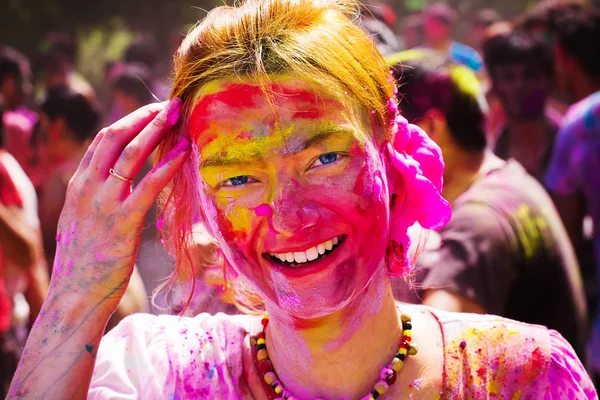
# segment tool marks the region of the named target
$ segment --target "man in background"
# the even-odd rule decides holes
[[[497,35],[486,42],[484,48],[484,59],[492,85],[491,89],[500,101],[506,116],[506,122],[500,132],[494,147],[495,154],[505,160],[513,158],[526,168],[528,173],[544,184],[546,170],[551,156],[559,122],[546,116],[546,104],[553,87],[553,73],[551,49],[546,43],[520,30],[509,33]]]
[[[554,55],[557,87],[574,103],[568,110],[557,138],[553,155],[546,178],[546,182],[576,250],[581,251],[585,241],[584,230],[584,222],[586,215],[591,216],[595,236],[592,232],[596,261],[597,287],[600,287],[600,236],[598,232],[600,225],[600,34],[600,11],[590,8],[575,8],[564,12],[554,20]],[[593,328],[591,343],[593,369],[596,375],[600,375],[600,318],[597,313]]]
[[[443,3],[435,3],[425,9],[423,14],[424,20],[425,45],[423,47],[442,53],[448,56],[455,62],[471,69],[476,73],[480,72],[483,66],[483,60],[476,50],[466,45],[456,42],[453,38],[456,15],[455,11],[449,6]]]
[[[447,58],[434,54],[418,54],[414,53],[395,67],[401,113],[411,122],[420,125],[442,149],[445,162],[443,196],[452,204],[453,214],[449,224],[441,229],[437,247],[426,248],[419,258],[417,266],[421,271],[417,277],[417,286],[423,289],[421,296],[426,305],[458,312],[490,313],[525,322],[544,325],[557,330],[568,339],[580,356],[584,358],[587,335],[586,307],[577,260],[564,228],[550,198],[543,188],[518,162],[501,160],[487,149],[483,94],[475,74],[468,68],[448,62]]]

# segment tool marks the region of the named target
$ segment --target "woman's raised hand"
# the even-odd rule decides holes
[[[189,140],[183,136],[177,146],[146,175],[137,186],[132,188],[132,182],[163,137],[177,123],[182,104],[180,98],[168,102],[148,105],[127,116],[109,127],[101,130],[90,146],[69,184],[64,207],[58,224],[57,249],[52,280],[52,290],[83,294],[91,301],[114,310],[122,297],[131,276],[146,213],[161,191],[187,159],[191,148]]]
[[[132,273],[145,215],[159,193],[167,184],[189,156],[191,144],[186,137],[133,188],[131,179],[139,173],[143,165],[165,134],[173,128],[179,117],[182,100],[176,99],[168,103],[154,104],[142,108],[100,132],[88,149],[69,185],[64,207],[58,224],[57,249],[50,290],[39,315],[31,331],[19,365],[15,373],[8,398],[20,398],[85,399],[93,371],[96,354],[108,320],[119,304]]]

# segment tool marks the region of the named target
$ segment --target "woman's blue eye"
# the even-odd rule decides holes
[[[225,186],[237,186],[242,185],[248,183],[248,179],[249,180],[247,176],[238,176],[236,177],[230,178],[227,182],[226,180]]]
[[[330,164],[336,161],[338,157],[338,154],[336,153],[328,153],[320,156],[318,159],[319,160],[321,164],[326,165],[326,164]]]

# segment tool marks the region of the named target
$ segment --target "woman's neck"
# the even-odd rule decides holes
[[[402,332],[401,324],[389,280],[386,275],[386,269],[381,266],[362,293],[351,303],[339,312],[313,320],[286,320],[271,314],[267,335],[267,345],[270,358],[281,381],[288,390],[302,398],[316,398],[320,397],[353,399],[365,397],[377,381],[382,368],[388,365],[397,352]]]

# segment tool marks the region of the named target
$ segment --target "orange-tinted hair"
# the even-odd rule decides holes
[[[214,9],[187,35],[175,56],[175,74],[171,98],[182,97],[184,104],[180,126],[160,144],[158,154],[160,160],[185,135],[187,118],[194,104],[194,96],[201,87],[211,81],[241,78],[248,79],[266,88],[273,76],[291,76],[314,84],[323,90],[347,92],[350,98],[373,114],[385,133],[391,129],[394,116],[388,106],[388,100],[394,97],[394,83],[386,63],[371,41],[354,22],[358,17],[358,4],[350,0],[248,0],[235,7],[223,6]],[[186,262],[190,242],[192,225],[203,220],[199,191],[201,187],[196,152],[176,176],[162,197],[165,244],[176,260],[176,269],[170,282],[174,282],[177,275],[186,279],[193,277],[195,272],[186,270],[191,263]]]

